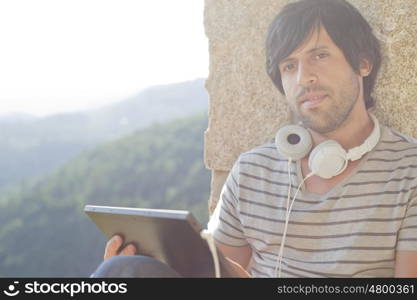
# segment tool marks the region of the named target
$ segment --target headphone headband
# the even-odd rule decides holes
[[[374,123],[374,127],[372,132],[361,145],[357,146],[353,148],[349,149],[346,156],[348,160],[354,161],[359,159],[366,153],[372,150],[377,144],[380,138],[380,128],[378,119],[372,114],[369,114]]]

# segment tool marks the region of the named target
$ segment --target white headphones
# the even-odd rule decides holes
[[[346,152],[340,144],[334,140],[328,140],[321,143],[312,150],[309,157],[308,165],[312,173],[326,179],[331,178],[341,173],[346,169],[349,160],[354,161],[359,159],[365,154],[373,149],[379,141],[380,135],[380,129],[378,120],[374,115],[370,114],[374,124],[374,129],[367,139],[360,145],[351,149]],[[287,125],[278,131],[275,138],[275,142],[278,152],[285,157],[292,160],[298,160],[306,156],[310,151],[312,147],[312,139],[307,129],[298,125]]]
[[[323,142],[318,145],[311,151],[312,145],[312,139],[310,134],[307,129],[297,125],[288,125],[280,129],[277,133],[275,139],[276,147],[279,153],[288,159],[288,167],[289,185],[286,209],[286,215],[283,233],[276,265],[275,272],[281,278],[281,271],[283,254],[287,230],[288,228],[289,218],[295,199],[300,188],[304,181],[313,175],[317,175],[323,178],[328,179],[333,177],[341,173],[346,169],[349,160],[354,161],[359,159],[366,153],[372,150],[376,145],[380,138],[380,129],[378,120],[374,115],[370,114],[374,124],[374,129],[367,139],[361,145],[351,149],[346,152],[340,144],[334,140],[328,140]],[[311,171],[302,181],[299,185],[291,202],[290,200],[291,188],[290,168],[292,160],[299,160],[306,156],[310,152],[308,164]]]

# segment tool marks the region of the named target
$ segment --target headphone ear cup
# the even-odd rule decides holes
[[[331,178],[341,173],[346,169],[348,161],[346,152],[341,145],[337,142],[333,140],[328,140],[323,142],[316,146],[310,154],[308,164],[310,169],[314,174],[326,179]]]
[[[279,129],[275,137],[275,142],[277,150],[281,155],[289,159],[298,160],[306,156],[310,151],[312,147],[312,140],[309,132],[304,128],[300,126],[296,125],[288,125]]]

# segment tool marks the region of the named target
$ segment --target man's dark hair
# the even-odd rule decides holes
[[[358,74],[362,58],[366,60],[372,65],[372,69],[369,75],[363,79],[365,104],[367,109],[374,106],[374,100],[371,96],[377,74],[379,70],[381,62],[380,46],[379,42],[372,32],[371,27],[355,7],[343,0],[303,0],[298,2],[294,2],[286,5],[273,21],[269,28],[266,41],[266,65],[267,73],[281,93],[284,94],[279,66],[280,62],[287,57],[305,41],[314,31],[319,29],[321,24],[324,27],[335,44],[340,48],[351,67]]]

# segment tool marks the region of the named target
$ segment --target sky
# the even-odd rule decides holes
[[[204,0],[35,0],[0,0],[0,115],[21,112],[43,116],[57,112],[83,110],[122,100],[129,96],[137,93],[148,86],[185,81],[208,76],[208,43],[204,32],[203,19]]]

